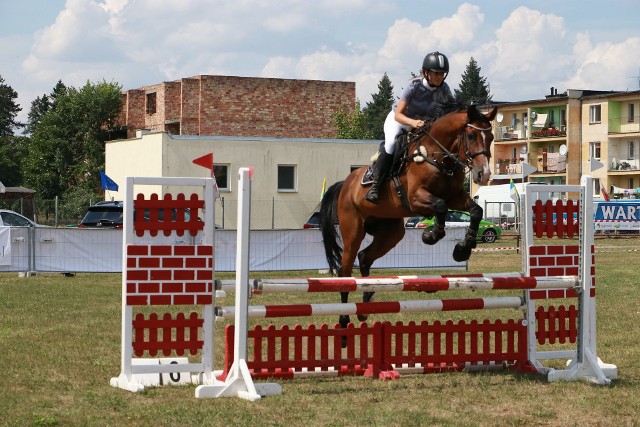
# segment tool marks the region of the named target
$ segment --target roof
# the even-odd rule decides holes
[[[0,199],[9,200],[13,200],[25,198],[33,198],[36,192],[35,190],[30,189],[23,187],[5,187],[4,192],[0,192]]]

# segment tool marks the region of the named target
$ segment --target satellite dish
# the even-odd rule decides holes
[[[504,118],[503,113],[499,112],[496,117],[496,121],[499,123],[501,123],[503,119]]]
[[[567,146],[564,144],[562,144],[559,148],[559,154],[565,156],[567,153]]]
[[[537,117],[537,113],[534,111],[532,111],[531,114],[531,119],[535,120]]]
[[[520,151],[520,153],[524,155],[525,154],[527,154],[527,147],[525,146],[523,146]]]

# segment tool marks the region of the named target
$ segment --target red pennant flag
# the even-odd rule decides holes
[[[213,178],[214,174],[214,162],[213,153],[209,153],[205,155],[195,159],[192,162],[197,165],[204,167],[210,170],[211,171],[211,175]]]

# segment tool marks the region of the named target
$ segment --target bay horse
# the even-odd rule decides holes
[[[403,154],[403,165],[398,174],[399,180],[406,195],[404,202],[397,194],[391,179],[382,185],[379,204],[374,204],[364,199],[368,188],[360,184],[367,169],[366,165],[354,171],[343,181],[337,182],[328,188],[322,200],[320,210],[320,228],[322,233],[326,257],[332,273],[342,277],[351,277],[355,259],[357,255],[361,276],[368,276],[373,263],[395,247],[405,234],[404,217],[415,216],[435,216],[434,225],[424,230],[422,236],[423,243],[434,245],[445,236],[445,217],[448,209],[468,211],[470,215],[470,224],[464,239],[455,246],[453,257],[457,262],[468,260],[476,242],[479,223],[483,215],[483,209],[476,204],[464,188],[464,182],[467,169],[471,170],[472,179],[476,184],[486,185],[491,175],[489,164],[490,148],[493,138],[491,123],[497,112],[497,107],[485,115],[474,106],[462,109],[458,105],[456,110],[440,117],[429,126],[418,130],[409,136],[409,142]],[[362,241],[367,233],[373,236],[372,243],[359,252]],[[342,328],[346,327],[350,320],[348,315],[341,315],[339,322]],[[341,249],[335,223],[337,217],[343,244]],[[373,292],[364,292],[363,302],[372,301]],[[341,292],[341,303],[348,303],[348,292]],[[368,315],[357,315],[360,321],[367,321]]]

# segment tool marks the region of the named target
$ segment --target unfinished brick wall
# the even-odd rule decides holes
[[[134,137],[136,129],[169,130],[175,132],[178,122],[181,135],[239,136],[263,136],[279,138],[320,138],[335,137],[336,129],[331,118],[341,108],[352,110],[355,106],[355,83],[328,81],[203,75],[127,91],[122,116],[128,128],[128,137]],[[146,94],[156,92],[156,112],[151,114],[146,113]]]

